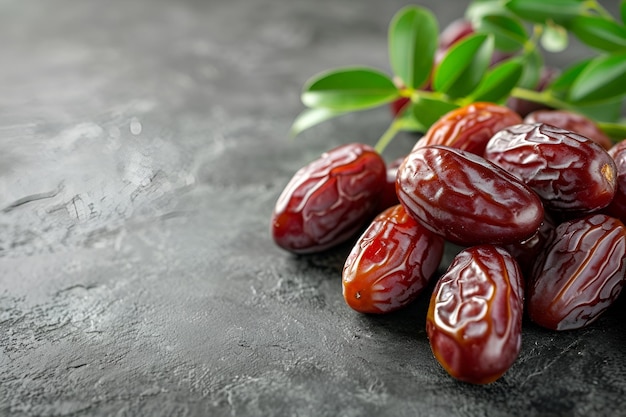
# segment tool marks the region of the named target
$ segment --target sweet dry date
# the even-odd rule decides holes
[[[454,110],[444,115],[430,127],[424,136],[418,140],[413,149],[433,145],[444,145],[464,150],[482,156],[486,145],[490,138],[498,131],[508,126],[522,123],[522,118],[518,114],[506,107],[490,103],[478,102]]]
[[[602,214],[591,214],[586,216],[561,223],[555,230],[554,236],[537,262],[530,279],[527,294],[527,309],[530,319],[544,327],[555,330],[565,330],[581,328],[593,322],[610,306],[620,293],[624,283],[626,267],[626,228],[618,219]]]
[[[556,211],[585,212],[597,210],[607,206],[614,197],[616,185],[616,167],[612,158],[601,146],[587,138],[570,131],[541,123],[535,124],[520,124],[503,129],[494,135],[488,143],[485,152],[486,158],[519,178],[529,186],[541,197],[546,208]]]
[[[442,258],[444,246],[444,240],[422,226],[407,213],[400,204],[386,209],[376,217],[354,246],[345,263],[342,276],[343,295],[348,305],[360,313],[385,313],[397,310],[412,302],[423,290],[435,272]]]
[[[586,137],[601,145],[605,149],[610,149],[612,145],[612,141],[598,126],[594,121],[582,115],[565,110],[551,110],[546,109],[542,110],[538,110],[527,115],[524,119],[525,124],[543,123],[564,129]]]
[[[477,384],[483,384],[493,382],[505,373],[515,361],[520,351],[524,295],[522,274],[517,263],[509,253],[500,247],[489,245],[481,245],[468,248],[460,252],[453,260],[446,272],[438,281],[431,298],[427,316],[426,329],[432,351],[439,362],[448,373],[459,380]]]
[[[462,245],[469,245],[483,243],[503,244],[517,242],[533,235],[540,226],[544,216],[543,208],[540,200],[532,190],[512,175],[481,157],[461,150],[443,146],[429,146],[414,150],[407,157],[398,170],[397,179],[397,192],[399,200],[412,215],[426,227],[450,241]]]
[[[295,253],[310,253],[322,251],[338,244],[355,235],[375,213],[380,194],[386,182],[386,170],[384,160],[371,146],[357,143],[351,143],[334,148],[298,171],[289,182],[278,199],[271,220],[271,235],[278,246]]]

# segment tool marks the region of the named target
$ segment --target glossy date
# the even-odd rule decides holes
[[[590,212],[607,206],[615,195],[617,171],[614,161],[601,146],[587,138],[570,131],[541,123],[535,124],[520,124],[503,129],[494,135],[488,143],[485,152],[485,158],[498,165],[519,178],[530,187],[541,197],[546,208],[556,211],[581,212]]]
[[[397,193],[400,201],[407,211],[426,227],[450,241],[462,245],[470,245],[483,243],[502,244],[517,242],[528,238],[535,233],[543,221],[544,213],[541,202],[534,192],[515,177],[481,157],[461,150],[443,146],[429,146],[414,150],[404,161],[398,170],[397,179]]]
[[[626,263],[626,228],[619,220],[603,214],[591,214],[584,217],[564,222],[557,226],[553,238],[536,264],[529,282],[527,297],[527,309],[529,316],[535,323],[552,330],[566,330],[582,328],[595,321],[617,298],[624,284]]]
[[[597,143],[607,150],[611,148],[612,144],[611,140],[598,126],[594,121],[582,115],[564,110],[556,110],[542,109],[528,114],[524,119],[525,124],[543,123],[564,129],[586,137]]]
[[[522,123],[522,118],[518,114],[506,107],[491,103],[477,102],[452,111],[444,115],[430,127],[423,137],[418,140],[413,149],[419,148],[431,145],[442,145],[464,150],[482,156],[486,145],[490,138],[498,131],[508,126]]]
[[[401,205],[396,205],[379,214],[356,243],[346,260],[342,276],[343,295],[346,302],[353,309],[362,313],[387,313],[400,309],[414,300],[424,289],[435,272],[442,258],[444,246],[444,240],[422,226],[407,213]]]
[[[520,352],[524,295],[522,274],[517,263],[509,253],[500,247],[489,245],[482,245],[468,248],[460,252],[453,260],[446,272],[438,281],[431,298],[427,316],[426,328],[431,348],[438,361],[449,374],[460,380],[476,384],[486,384],[494,381],[504,374],[515,361]]]
[[[375,213],[381,193],[386,181],[386,168],[383,158],[371,147],[357,142],[337,147],[325,153],[319,158],[299,170],[289,182],[279,197],[272,215],[270,228],[272,236],[276,244],[286,250],[296,253],[314,253],[330,248],[354,236]]]

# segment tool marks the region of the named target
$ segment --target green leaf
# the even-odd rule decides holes
[[[504,15],[514,17],[502,4],[501,0],[474,0],[467,8],[465,12],[465,18],[472,23],[473,27],[477,27],[485,16],[492,15]]]
[[[459,107],[458,105],[446,101],[420,97],[412,104],[411,108],[414,118],[427,129],[433,124],[443,115]]]
[[[588,105],[582,105],[574,106],[573,110],[586,116],[597,122],[617,122],[621,116],[622,104],[622,99],[599,103],[595,103]]]
[[[571,89],[569,98],[572,102],[585,103],[608,101],[615,98],[624,96],[626,93],[626,53],[623,52],[609,55],[599,56],[593,59],[584,69],[576,79]]]
[[[390,64],[393,71],[402,81],[407,88],[418,88],[428,80],[433,65],[435,52],[438,44],[438,23],[436,18],[429,10],[415,6],[408,6],[397,12],[390,24],[388,37],[389,41],[389,52]]]
[[[421,123],[415,118],[413,109],[414,103],[411,103],[405,107],[400,115],[396,116],[394,123],[398,122],[398,127],[400,130],[418,132],[425,132],[429,127]]]
[[[578,16],[571,21],[570,30],[583,42],[589,46],[604,51],[612,52],[626,49],[626,28],[614,21],[598,16]]]
[[[477,88],[470,96],[473,101],[478,101],[499,102],[507,98],[512,89],[515,87],[522,76],[524,68],[522,62],[518,59],[513,59],[502,62],[489,71]]]
[[[591,62],[591,58],[589,58],[578,62],[565,69],[560,75],[549,84],[546,90],[551,90],[553,95],[560,95],[560,93],[567,93],[576,79],[580,74]]]
[[[509,10],[521,18],[532,22],[543,23],[549,21],[553,21],[559,24],[565,24],[573,18],[583,13],[585,8],[584,3],[578,0],[511,0],[505,5]]]
[[[491,56],[493,52],[494,43],[492,35],[478,33],[469,36],[463,39],[450,48],[442,60],[435,73],[433,85],[436,91],[440,91],[445,93],[451,97],[462,97],[469,94],[478,86],[490,64]]]
[[[543,66],[543,58],[540,52],[536,48],[524,56],[524,70],[521,78],[518,84],[520,87],[528,89],[535,89],[540,80]]]
[[[291,126],[290,134],[293,138],[305,130],[323,122],[347,113],[343,111],[337,111],[326,108],[311,108],[305,110],[298,115]]]
[[[399,91],[389,76],[377,70],[366,68],[341,68],[317,75],[306,84],[302,96],[302,101],[306,106],[316,108],[322,107],[337,111],[349,111],[365,109],[375,107],[392,101],[399,96]]]
[[[491,15],[486,15],[476,22],[475,26],[479,32],[486,33],[492,33],[494,37],[496,49],[506,52],[515,52],[521,49],[528,39],[528,34],[522,22],[517,18],[510,16],[493,14]]]
[[[544,25],[544,30],[540,39],[541,45],[546,51],[555,53],[560,52],[566,49],[568,45],[568,33],[566,29],[562,26],[556,24],[553,22],[549,21]]]
[[[622,23],[626,24],[626,0],[622,0],[620,4],[620,12]]]
[[[626,125],[622,124],[614,123],[600,123],[599,125],[603,132],[613,139],[617,141],[626,140]]]

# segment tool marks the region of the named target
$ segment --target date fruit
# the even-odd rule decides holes
[[[427,228],[453,243],[467,246],[481,243],[504,244],[517,242],[529,238],[539,229],[544,217],[542,202],[533,191],[519,180],[499,167],[481,157],[468,152],[444,146],[429,146],[414,150],[406,158],[398,170],[396,187],[399,200],[405,209]]]
[[[387,313],[400,309],[414,300],[424,289],[435,272],[443,256],[444,240],[422,226],[407,213],[400,204],[387,209],[377,216],[356,243],[346,260],[342,276],[343,296],[348,305],[355,310],[362,313]]]
[[[554,330],[566,330],[582,328],[595,321],[617,298],[624,284],[626,268],[626,228],[618,219],[602,214],[592,214],[562,223],[555,229],[555,234],[536,264],[529,282],[527,294],[527,311],[532,321],[544,327]]]
[[[545,109],[543,110],[538,110],[527,115],[524,119],[525,124],[543,123],[564,129],[586,137],[597,143],[607,150],[612,147],[612,141],[598,126],[594,121],[582,115],[565,110],[551,110]]]
[[[534,190],[542,199],[545,207],[549,210],[585,213],[606,207],[615,195],[617,173],[615,163],[608,153],[600,145],[585,137],[567,130],[541,123],[535,124],[520,124],[503,129],[494,135],[489,142],[485,151],[485,158],[505,169],[520,179]]]
[[[373,148],[364,144],[352,143],[337,147],[325,153],[319,158],[299,170],[289,182],[279,197],[271,218],[271,235],[277,245],[290,252],[302,254],[318,252],[327,249],[345,241],[356,234],[375,213],[381,193],[386,181],[386,169],[384,160]]]
[[[482,156],[487,143],[494,134],[505,127],[522,123],[522,117],[506,107],[491,103],[478,102],[448,112],[430,127],[424,136],[417,141],[412,150],[431,145],[444,145],[464,150]]]
[[[489,245],[481,245],[468,248],[458,253],[443,276],[438,281],[432,295],[427,315],[426,329],[431,348],[437,360],[450,375],[462,381],[477,384],[491,383],[503,375],[511,366],[518,356],[520,350],[524,299],[524,287],[522,274],[516,261],[509,253],[500,247]]]

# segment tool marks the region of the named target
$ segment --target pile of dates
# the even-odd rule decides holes
[[[332,149],[297,172],[278,199],[271,221],[271,235],[277,245],[292,253],[307,254],[324,251],[350,239],[356,239],[342,272],[343,297],[351,308],[363,314],[384,314],[407,306],[428,288],[432,290],[426,321],[427,334],[434,356],[448,373],[459,380],[477,384],[493,383],[511,367],[520,352],[523,316],[548,329],[558,331],[582,328],[594,322],[618,297],[626,279],[626,142],[612,143],[590,119],[566,111],[538,110],[523,117],[506,107],[490,103],[474,103],[444,115],[418,140],[408,155],[389,164],[370,146],[354,142]],[[447,243],[455,245],[459,250],[443,275],[437,273]]]

